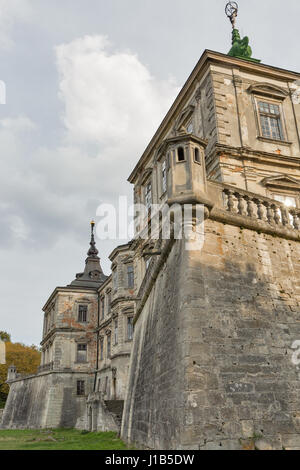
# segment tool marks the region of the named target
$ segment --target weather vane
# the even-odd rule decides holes
[[[225,12],[227,16],[230,20],[232,25],[232,28],[235,29],[235,24],[238,12],[238,5],[236,2],[232,1],[230,2],[228,2],[225,8]]]

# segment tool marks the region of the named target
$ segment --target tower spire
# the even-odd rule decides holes
[[[91,257],[99,257],[97,256],[99,252],[98,249],[97,251],[94,235],[94,231],[95,223],[93,219],[91,222],[91,236],[90,247],[87,253],[88,256]]]
[[[107,276],[105,276],[102,270],[100,263],[100,259],[98,255],[98,250],[96,247],[94,232],[95,223],[93,219],[90,224],[91,226],[91,232],[90,247],[87,253],[88,256],[85,261],[85,268],[84,272],[76,274],[76,279],[69,286],[86,287],[93,287],[97,288],[106,280]]]

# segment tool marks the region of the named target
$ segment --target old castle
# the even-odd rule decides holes
[[[158,449],[240,449],[242,440],[261,434],[273,449],[300,448],[300,374],[292,359],[294,342],[300,337],[300,74],[263,64],[251,57],[251,49],[233,28],[233,49],[228,56],[206,49],[129,178],[134,187],[134,201],[147,204],[199,204],[205,206],[204,245],[200,250],[185,250],[185,241],[174,237],[145,240],[137,235],[130,243],[118,247],[111,253],[112,273],[108,278],[103,274],[94,239],[94,225],[84,271],[67,287],[57,287],[44,306],[44,327],[42,343],[42,363],[36,376],[20,377],[12,365],[8,378],[10,391],[2,422],[2,428],[75,427],[92,430],[120,430],[123,439],[137,446]],[[197,217],[193,217],[192,229],[197,230]]]

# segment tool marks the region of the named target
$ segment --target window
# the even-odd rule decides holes
[[[162,171],[162,192],[165,193],[167,189],[167,167],[166,160],[164,160],[162,164],[161,173]]]
[[[101,309],[102,319],[104,319],[105,315],[105,299],[103,296],[101,299]]]
[[[133,317],[127,317],[127,338],[128,340],[132,340],[133,338],[133,333],[134,329],[133,322]]]
[[[108,292],[107,295],[107,313],[109,314],[111,310],[111,292]]]
[[[106,394],[108,390],[108,377],[105,377],[105,381],[104,392]]]
[[[278,195],[274,194],[274,196],[273,196],[275,200],[282,203],[288,208],[297,207],[296,198],[291,196],[283,195]],[[288,214],[291,225],[293,225],[293,218],[292,214]],[[282,218],[281,216],[280,214],[280,218]]]
[[[86,305],[79,305],[78,312],[78,322],[83,322],[81,323],[87,322],[87,318],[88,306]]]
[[[113,285],[113,289],[116,290],[118,286],[118,274],[117,269],[114,269],[113,273],[112,274]]]
[[[275,200],[284,204],[285,206],[290,207],[295,207],[297,206],[296,202],[296,198],[291,196],[283,195],[276,195],[275,193],[274,198]]]
[[[118,320],[116,319],[114,323],[114,344],[117,345],[118,343]]]
[[[98,386],[97,391],[100,392],[101,390],[101,379],[98,379]]]
[[[149,211],[151,207],[152,201],[152,186],[150,181],[145,187],[145,204],[148,210]]]
[[[200,153],[198,148],[195,148],[194,151],[194,158],[195,162],[199,163],[201,162],[200,159]]]
[[[78,380],[77,383],[77,395],[80,396],[84,396],[85,394],[85,381],[81,380]]]
[[[128,284],[128,288],[133,288],[134,286],[134,270],[133,265],[129,265],[128,267],[127,265],[127,276]]]
[[[178,160],[179,162],[184,161],[185,161],[185,153],[183,147],[179,147],[177,150],[177,154]]]
[[[278,140],[284,140],[282,123],[281,120],[280,104],[275,104],[270,102],[258,101],[258,108],[261,128],[262,136],[268,138]]]
[[[110,333],[107,337],[107,358],[110,358],[111,356],[111,337]]]
[[[87,345],[85,344],[78,344],[77,347],[77,362],[82,363],[88,362],[87,361]]]
[[[102,361],[104,358],[104,344],[103,337],[100,341],[100,360]]]

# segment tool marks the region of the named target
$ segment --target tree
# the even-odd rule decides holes
[[[0,365],[0,408],[3,408],[9,391],[9,386],[5,382],[7,379],[7,370],[10,365],[15,365],[19,374],[23,375],[28,375],[35,374],[40,363],[40,357],[41,355],[39,349],[35,345],[29,346],[23,344],[17,343],[12,343],[8,340],[6,343],[6,365]]]
[[[11,340],[11,335],[8,333],[4,331],[0,331],[0,340],[1,340],[5,342],[10,342]]]

